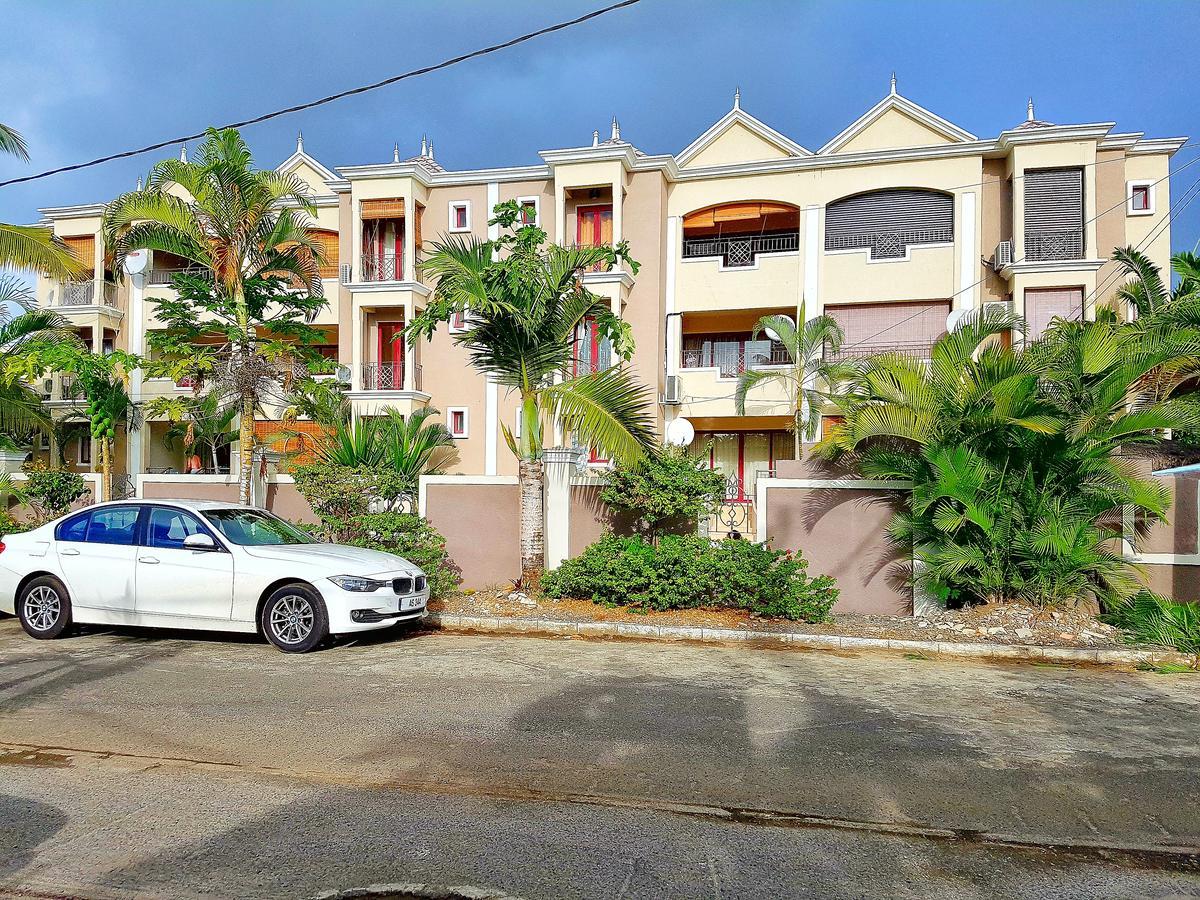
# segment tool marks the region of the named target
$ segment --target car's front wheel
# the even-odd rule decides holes
[[[71,604],[66,588],[58,579],[51,576],[38,576],[25,586],[17,600],[16,612],[21,625],[27,634],[36,639],[53,639],[63,636],[72,626]]]
[[[298,653],[310,652],[322,644],[328,636],[328,617],[323,600],[313,588],[300,584],[290,584],[277,589],[268,598],[262,609],[260,625],[265,636],[278,649],[285,652]]]

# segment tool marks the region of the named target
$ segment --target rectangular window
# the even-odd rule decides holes
[[[1024,258],[1030,261],[1080,259],[1084,258],[1084,186],[1082,168],[1065,169],[1024,170]]]
[[[1083,289],[1079,287],[1030,290],[1025,290],[1024,295],[1024,316],[1027,326],[1026,339],[1031,341],[1041,337],[1054,319],[1078,320],[1082,317],[1083,297]]]
[[[462,232],[469,231],[471,227],[470,220],[470,205],[469,201],[454,201],[449,204],[449,230],[452,232]]]
[[[451,314],[449,321],[449,332],[452,334],[464,333],[467,329],[467,320],[465,311],[457,311]]]
[[[1148,215],[1154,213],[1154,187],[1152,182],[1142,182],[1134,181],[1128,183],[1127,190],[1128,207],[1127,212],[1131,215]]]
[[[523,226],[539,226],[540,222],[540,198],[536,197],[520,197],[518,201],[520,212],[519,224]]]
[[[149,533],[147,537],[147,545],[154,548],[171,549],[184,549],[184,539],[194,534],[208,532],[196,517],[181,510],[162,507],[152,508],[149,523]]]
[[[90,543],[99,543],[129,546],[136,543],[137,520],[140,512],[139,507],[128,506],[126,507],[104,507],[94,510],[91,515],[87,531],[86,541]]]
[[[92,449],[91,440],[85,436],[79,437],[78,456],[78,461],[80,465],[90,465],[92,461]]]
[[[448,431],[452,437],[458,439],[468,437],[468,410],[464,407],[450,407],[447,412]]]

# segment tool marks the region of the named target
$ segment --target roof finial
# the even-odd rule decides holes
[[[431,139],[428,146],[428,157],[430,160],[434,160],[434,145]]]
[[[733,108],[735,110],[740,110],[740,86],[736,86],[735,89]]]
[[[180,157],[180,161],[186,163],[188,162],[187,151],[186,144],[181,145]]]
[[[1027,109],[1027,121],[1034,121],[1035,117],[1034,106],[1034,102],[1032,97],[1030,96],[1028,100]]]
[[[143,189],[143,184],[142,177],[139,175],[137,179],[136,190],[137,192],[141,192]]]
[[[394,144],[393,155],[393,162],[398,163],[400,160],[400,154],[398,142]]]
[[[890,94],[894,96],[897,92],[897,77],[895,71],[892,71],[890,79]]]
[[[619,121],[615,115],[612,120],[611,131],[611,139],[614,141],[621,141]]]
[[[593,136],[592,147],[598,147],[599,143],[599,131],[594,129]]]
[[[298,130],[297,139],[297,146],[296,153],[304,153],[304,148],[303,135],[301,130]]]
[[[420,157],[426,157],[428,152],[428,144],[426,135],[423,134],[421,142]]]

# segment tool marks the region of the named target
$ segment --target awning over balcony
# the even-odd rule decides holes
[[[722,223],[764,219],[770,216],[793,215],[797,214],[797,208],[785,203],[773,201],[746,201],[715,206],[693,212],[686,215],[683,224],[685,229],[716,227]]]
[[[399,198],[364,200],[361,204],[361,220],[389,219],[394,218],[403,218],[405,214],[404,198]]]

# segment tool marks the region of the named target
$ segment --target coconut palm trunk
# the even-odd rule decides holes
[[[545,551],[544,516],[544,463],[539,459],[526,459],[519,462],[519,490],[520,502],[519,523],[521,566],[521,587],[526,590],[536,590],[539,585],[544,565]]]
[[[251,486],[253,455],[254,423],[255,404],[253,396],[246,396],[242,400],[239,428],[239,497],[242,504],[249,505],[251,501]]]

